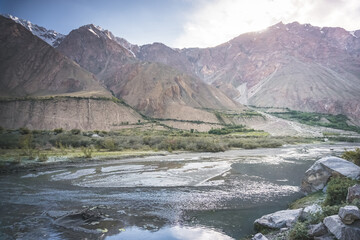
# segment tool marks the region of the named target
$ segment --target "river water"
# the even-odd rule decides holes
[[[287,207],[290,202],[301,196],[299,189],[304,172],[316,160],[324,156],[340,155],[344,148],[353,149],[356,145],[346,144],[331,145],[319,144],[290,146],[272,149],[235,150],[218,153],[188,153],[107,161],[100,163],[88,163],[48,168],[34,172],[26,172],[0,176],[0,239],[159,239],[163,240],[180,239],[237,239],[253,233],[253,221],[261,216]],[[89,211],[97,215],[92,219],[87,219]]]

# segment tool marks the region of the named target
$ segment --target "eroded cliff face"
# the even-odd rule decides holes
[[[122,124],[127,122],[131,124],[143,119],[137,112],[123,105],[111,101],[90,99],[61,98],[59,99],[42,99],[24,100],[0,101],[0,125],[5,128],[14,129],[22,127],[26,127],[30,129],[46,129],[51,130],[55,128],[63,128],[67,130],[75,129],[88,130],[111,130],[119,128]]]

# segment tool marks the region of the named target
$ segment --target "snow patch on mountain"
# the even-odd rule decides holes
[[[17,23],[20,24],[26,28],[30,31],[36,36],[38,37],[50,45],[56,48],[65,37],[66,36],[53,30],[48,30],[45,28],[32,23],[29,21],[7,14],[5,15],[1,15],[7,18],[11,19]]]

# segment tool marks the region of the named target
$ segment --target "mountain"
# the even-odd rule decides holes
[[[85,70],[34,35],[21,25],[16,23],[10,19],[6,18],[0,16],[0,91],[1,95],[11,97],[55,95],[71,95],[73,96],[77,94],[91,96],[104,96],[111,97],[111,94],[101,86],[99,84],[94,75]]]
[[[194,48],[170,51],[168,47],[155,44],[140,48],[139,58],[166,64],[188,73],[189,69],[192,73],[206,82],[224,91],[228,96],[241,103],[261,107],[271,107],[288,108],[301,111],[318,112],[347,115],[355,124],[360,124],[360,31],[349,32],[341,28],[316,27],[309,24],[300,24],[296,22],[288,24],[279,23],[263,31],[243,34],[221,45],[211,48]]]
[[[32,23],[30,21],[24,20],[14,16],[7,14],[1,16],[11,19],[17,23],[21,24],[23,26],[31,32],[31,33],[40,38],[44,41],[50,45],[56,48],[65,37],[65,35],[55,32],[57,31],[52,30],[48,30],[45,28]]]
[[[191,76],[164,64],[145,62],[135,54],[139,54],[139,49],[122,39],[114,37],[109,31],[100,28],[93,25],[86,25],[70,32],[57,48],[61,52],[78,63],[82,67],[95,74],[99,81],[103,84],[116,96],[123,99],[129,104],[147,115],[158,118],[171,118],[191,120],[195,120],[218,121],[214,114],[204,110],[208,108],[215,109],[228,109],[239,110],[243,108],[231,100],[220,91],[204,83],[198,78]]]
[[[8,18],[0,16],[0,96],[0,122],[2,127],[11,128],[27,127],[31,129],[52,129],[61,127],[65,129],[78,128],[84,130],[102,129],[107,131],[118,127],[124,122],[131,124],[143,119],[135,110],[113,100],[111,93],[99,84],[99,82],[93,74],[87,71],[33,34],[23,26]]]

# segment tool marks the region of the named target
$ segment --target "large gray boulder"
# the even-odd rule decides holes
[[[255,229],[260,230],[264,228],[276,229],[280,229],[286,227],[291,227],[298,219],[301,215],[303,209],[301,208],[302,209],[288,210],[284,210],[273,213],[266,215],[265,215],[258,219],[256,219],[254,223]]]
[[[310,220],[311,216],[317,213],[321,213],[322,211],[322,207],[320,205],[316,204],[313,204],[304,208],[302,213],[301,215],[301,219]]]
[[[358,199],[360,202],[360,185],[358,184],[357,184],[353,186],[348,188],[348,192],[346,200],[348,203],[352,203],[355,199]]]
[[[327,234],[328,232],[328,231],[324,224],[322,223],[317,223],[319,224],[309,225],[308,235],[312,237],[319,237]]]
[[[325,157],[315,162],[305,173],[305,175],[302,181],[301,189],[304,193],[308,193],[315,192],[324,188],[329,180],[331,176],[343,176],[348,177],[354,179],[360,179],[360,167],[351,162],[341,158],[335,157]]]
[[[352,224],[355,220],[359,220],[360,218],[360,212],[357,206],[344,206],[346,207],[341,207],[338,214],[342,221],[346,224]]]
[[[347,225],[342,222],[340,217],[338,215],[334,215],[332,216],[326,217],[324,220],[324,224],[328,229],[337,239],[342,240],[360,240],[360,221],[357,221],[350,225]]]

